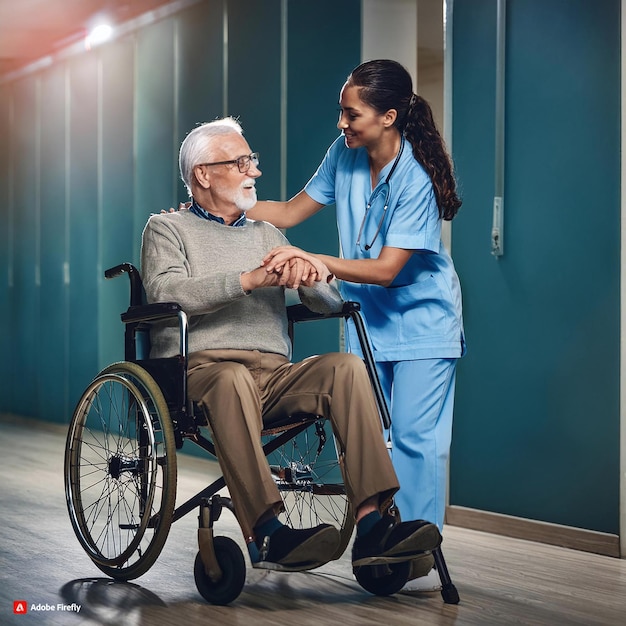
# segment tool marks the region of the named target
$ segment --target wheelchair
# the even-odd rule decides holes
[[[72,527],[79,542],[97,568],[115,580],[127,581],[145,574],[158,558],[173,522],[198,509],[198,550],[194,565],[194,579],[199,592],[210,604],[227,605],[237,598],[245,585],[246,565],[242,550],[232,538],[213,534],[224,508],[235,514],[231,499],[217,493],[226,486],[222,476],[185,502],[176,506],[177,469],[176,452],[188,440],[216,458],[214,444],[203,433],[207,422],[202,411],[187,399],[188,319],[178,303],[146,303],[140,274],[132,264],[125,263],[104,271],[107,279],[127,274],[130,281],[130,307],[120,316],[124,326],[124,361],[107,366],[89,384],[77,404],[68,430],[64,468],[65,494]],[[329,522],[340,531],[341,542],[332,559],[340,558],[350,541],[355,522],[339,466],[340,451],[327,419],[316,415],[298,413],[262,432],[263,448],[285,507],[279,519],[294,528],[306,528]],[[290,339],[297,323],[337,317],[354,320],[383,424],[388,428],[390,421],[358,303],[346,302],[340,312],[326,315],[311,312],[302,304],[287,306]],[[356,579],[365,590],[376,595],[390,595],[400,590],[409,578],[410,562],[368,566],[353,569]],[[149,359],[149,328],[154,322],[177,319],[180,332],[180,352],[175,358]],[[449,575],[440,547],[432,553],[441,582],[444,603],[458,604],[459,595]],[[254,541],[247,540],[252,555]],[[324,563],[307,565],[310,570]]]

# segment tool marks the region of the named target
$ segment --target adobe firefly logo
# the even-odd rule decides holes
[[[28,610],[28,605],[26,601],[22,600],[17,600],[13,602],[13,613],[16,614],[26,614]]]

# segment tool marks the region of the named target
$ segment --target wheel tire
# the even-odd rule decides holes
[[[387,565],[373,565],[354,568],[354,574],[359,584],[367,591],[375,595],[384,596],[392,595],[396,593],[405,585],[409,578],[410,570],[410,561],[404,561],[406,562],[394,563]]]
[[[176,494],[176,451],[174,433],[166,402],[160,389],[148,372],[135,363],[121,362],[105,368],[90,384],[78,402],[69,427],[65,456],[65,492],[70,519],[78,540],[97,567],[106,574],[118,580],[128,580],[139,577],[150,568],[162,550],[171,526]]]
[[[312,423],[302,432],[287,441],[267,457],[277,486],[283,500],[284,510],[278,517],[282,522],[295,529],[308,528],[324,523],[331,524],[340,531],[340,543],[331,560],[339,559],[348,546],[354,527],[354,519],[351,506],[346,494],[339,462],[341,451],[332,431],[329,420],[319,420]],[[304,476],[297,476],[296,468],[304,469]],[[269,442],[269,437],[265,436],[264,443]]]
[[[214,548],[217,561],[222,571],[222,578],[215,582],[210,579],[205,570],[200,552],[197,553],[194,565],[194,577],[197,588],[202,597],[209,602],[216,605],[226,605],[234,601],[240,594],[245,583],[246,567],[244,557],[237,543],[228,537],[219,536],[214,538]]]

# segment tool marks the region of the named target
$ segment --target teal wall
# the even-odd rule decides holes
[[[504,256],[498,259],[489,254],[494,186],[494,130],[496,2],[492,0],[455,0],[453,22],[453,150],[464,203],[453,229],[453,252],[464,290],[465,319],[469,350],[459,367],[451,473],[450,503],[457,505],[617,534],[619,530],[620,110],[620,0],[511,0],[507,3],[506,138]]]
[[[280,199],[282,188],[291,195],[305,184],[336,135],[337,94],[347,73],[360,61],[360,0],[302,2],[298,0],[205,0],[95,50],[61,59],[44,69],[0,84],[0,235],[0,381],[0,411],[66,423],[81,392],[100,368],[123,357],[120,313],[128,304],[128,280],[103,281],[103,270],[124,260],[138,263],[141,232],[149,215],[187,198],[177,172],[177,150],[187,131],[197,124],[226,114],[239,117],[252,148],[261,152],[263,176],[258,183],[260,198]],[[307,226],[287,233],[297,245],[337,253],[337,240],[333,208],[328,209]],[[339,323],[328,326],[309,325],[301,338],[300,353],[338,349]],[[281,162],[281,140],[286,146],[286,162]],[[281,87],[287,107],[281,106]]]

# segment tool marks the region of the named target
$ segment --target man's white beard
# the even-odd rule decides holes
[[[256,189],[252,188],[252,193],[247,193],[251,190],[241,188],[238,193],[234,200],[235,204],[239,210],[245,213],[246,212],[254,207],[257,201]]]

